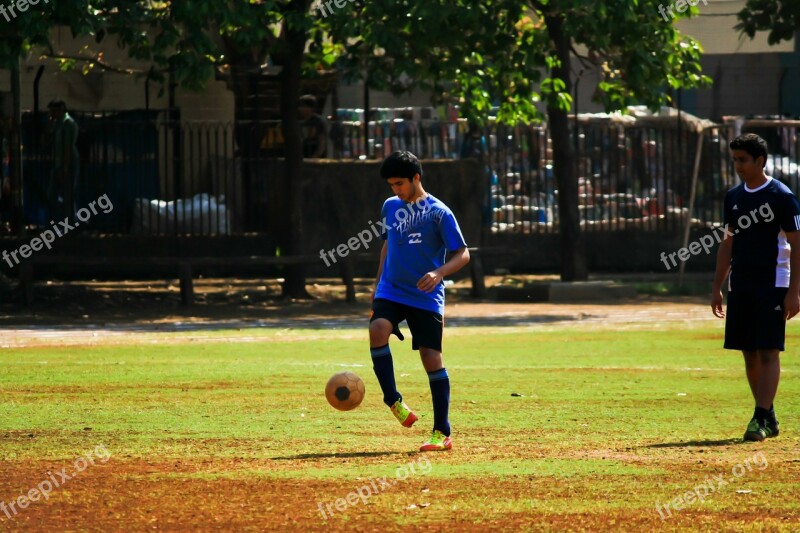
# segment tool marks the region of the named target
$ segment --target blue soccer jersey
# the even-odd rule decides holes
[[[790,248],[785,233],[800,230],[800,203],[791,190],[778,180],[768,177],[766,183],[755,189],[750,189],[743,183],[728,191],[725,197],[724,208],[724,221],[733,240],[729,286],[730,290],[764,287],[789,287],[790,271]]]
[[[417,283],[425,274],[442,266],[446,260],[446,252],[451,252],[467,246],[452,211],[444,204],[430,194],[425,198],[409,205],[395,196],[385,200],[381,214],[384,226],[381,238],[387,241],[387,254],[375,296],[414,307],[432,311],[444,315],[444,284],[440,283],[434,291],[426,293],[417,288]]]

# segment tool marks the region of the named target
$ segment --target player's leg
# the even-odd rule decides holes
[[[756,323],[758,311],[755,304],[755,296],[748,291],[729,291],[726,314],[724,349],[741,350],[744,356],[746,374],[751,391],[755,400],[757,391],[760,372],[760,366],[757,352]],[[756,418],[752,417],[744,434],[744,440],[763,440],[762,429]]]
[[[756,356],[746,355],[747,364],[752,364],[752,369],[748,367],[748,381],[752,380],[751,385],[756,405],[753,416],[745,434],[745,440],[760,441],[766,438],[777,436],[779,432],[778,424],[773,406],[778,387],[780,376],[780,350],[759,350],[753,354]]]
[[[744,357],[747,380],[754,399],[757,401],[757,392],[760,375],[760,371],[761,367],[757,350],[747,351],[747,350],[742,351]]]
[[[412,335],[412,347],[419,350],[422,363],[428,375],[434,414],[433,428],[431,436],[421,447],[420,451],[437,451],[452,449],[451,430],[449,419],[450,387],[449,376],[443,362],[441,347],[443,328],[443,317],[437,313],[419,309],[408,311],[407,318]]]
[[[767,430],[766,437],[776,437],[779,433],[779,427],[774,408],[774,401],[777,394],[780,378],[780,351],[776,349],[774,350],[759,350],[760,373],[756,399],[758,418],[763,420]]]
[[[789,288],[772,288],[771,293],[771,298],[765,300],[764,308],[761,315],[768,325],[762,327],[767,333],[767,339],[759,339],[760,346],[766,346],[767,350],[759,350],[762,371],[761,386],[758,393],[764,397],[757,399],[758,405],[763,406],[770,405],[766,417],[767,437],[773,437],[779,435],[779,427],[774,408],[774,403],[780,379],[780,352],[785,349],[785,333],[786,321],[784,317],[784,300]]]
[[[776,288],[767,290],[759,299],[757,322],[756,323],[758,349],[754,358],[752,358],[755,368],[752,372],[755,383],[754,396],[756,405],[753,417],[745,435],[745,439],[759,441],[765,438],[777,436],[779,432],[778,425],[774,409],[774,402],[780,378],[780,351],[784,349],[785,333],[785,321],[783,317],[783,300],[787,289]],[[752,376],[748,372],[748,380]]]
[[[382,389],[384,403],[390,407],[394,416],[406,427],[411,427],[418,418],[402,400],[402,396],[396,386],[392,356],[389,344],[389,338],[392,332],[403,318],[400,304],[382,299],[376,299],[373,303],[373,309],[369,327],[370,341],[370,350],[374,372]]]
[[[779,350],[758,350],[758,357],[760,369],[758,385],[756,393],[756,405],[766,411],[772,408],[774,399],[776,395],[780,378],[780,354]]]
[[[449,421],[450,383],[448,372],[444,366],[441,352],[437,350],[422,346],[420,350],[421,359],[429,380],[434,414],[433,430],[441,432],[444,436],[449,437],[451,433],[451,429]]]

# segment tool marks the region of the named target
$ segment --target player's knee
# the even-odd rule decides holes
[[[379,341],[383,344],[387,344],[393,328],[392,323],[385,319],[380,318],[370,322],[369,329],[370,339],[374,345],[375,341]]]
[[[770,365],[775,363],[779,360],[779,356],[780,352],[777,350],[758,350],[758,358],[762,366],[763,365]]]
[[[420,354],[423,365],[428,372],[436,371],[444,367],[443,362],[442,353],[433,349],[422,347],[420,349]]]

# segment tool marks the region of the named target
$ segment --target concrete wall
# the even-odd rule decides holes
[[[661,258],[662,252],[668,255],[679,250],[682,246],[682,231],[673,235],[636,231],[619,231],[604,233],[587,233],[586,238],[586,253],[589,272],[635,272],[640,273],[651,272],[658,273],[677,272],[678,268],[667,259],[668,270]],[[496,235],[491,237],[490,246],[503,246],[513,251],[517,255],[490,256],[484,261],[487,275],[497,268],[509,269],[513,272],[522,273],[558,273],[560,269],[560,238],[559,234],[517,235]],[[709,254],[701,253],[691,257],[686,263],[686,272],[713,272],[716,262],[716,243]],[[693,230],[690,234],[690,243],[710,232]]]
[[[698,16],[688,19],[683,19],[676,24],[677,29],[683,33],[691,36],[700,42],[706,54],[748,54],[790,52],[794,50],[794,39],[770,46],[766,32],[760,32],[751,40],[733,28],[738,22],[737,15],[745,6],[748,0],[691,0],[697,3]],[[674,5],[674,0],[662,0],[665,8],[670,5]],[[654,8],[654,16],[660,16],[655,8]]]
[[[783,79],[785,69],[787,74],[800,75],[800,67],[791,65],[787,56],[796,56],[796,54],[757,53],[751,54],[706,55],[702,58],[703,72],[713,79],[713,86],[706,89],[685,92],[686,95],[693,93],[694,97],[684,98],[684,107],[687,111],[702,117],[717,120],[726,115],[772,115],[787,111],[797,100],[796,90]]]

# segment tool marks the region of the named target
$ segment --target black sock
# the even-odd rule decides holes
[[[754,413],[754,418],[761,422],[766,422],[766,420],[770,418],[770,414],[769,410],[756,406]]]
[[[391,352],[388,344],[381,347],[370,348],[371,355],[373,363],[373,369],[381,387],[384,397],[383,399],[385,404],[390,407],[398,400],[403,398],[397,390],[393,368],[393,364]]]
[[[777,420],[776,415],[774,409],[774,405],[771,405],[769,410],[768,413],[767,420],[772,422],[777,424]]]
[[[445,368],[432,372],[428,372],[434,413],[434,422],[433,429],[441,431],[445,436],[450,436],[451,429],[448,418],[450,395],[450,385],[448,373]]]

